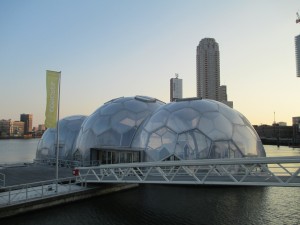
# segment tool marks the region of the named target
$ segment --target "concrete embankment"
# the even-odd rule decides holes
[[[19,214],[28,212],[45,208],[63,204],[70,203],[76,201],[90,198],[111,193],[117,192],[133,188],[138,187],[138,184],[120,184],[116,185],[106,184],[101,184],[101,185],[86,189],[78,192],[70,193],[62,195],[56,195],[49,197],[41,199],[35,200],[30,201],[13,205],[5,206],[0,208],[0,218],[12,216]]]

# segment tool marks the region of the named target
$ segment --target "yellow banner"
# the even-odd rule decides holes
[[[59,92],[59,88],[60,78],[61,72],[49,71],[47,69],[46,74],[46,78],[47,98],[47,102],[45,116],[46,117],[45,122],[45,127],[50,128],[55,128],[57,123],[58,105]]]

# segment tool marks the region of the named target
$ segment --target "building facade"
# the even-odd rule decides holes
[[[292,119],[293,135],[294,142],[300,144],[300,117],[293,117]]]
[[[0,119],[0,136],[3,137],[22,137],[24,134],[24,122],[20,121],[12,121],[11,119],[7,120],[2,119],[1,121]]]
[[[221,85],[219,88],[219,100],[222,101],[227,101],[227,89],[226,85]]]
[[[296,73],[297,77],[300,77],[300,35],[299,35],[295,37],[295,45],[296,61]]]
[[[24,125],[25,123],[21,121],[13,121],[12,133],[11,136],[20,137],[22,137],[24,134]]]
[[[211,38],[203,38],[197,47],[196,61],[197,79],[197,97],[199,98],[210,99],[222,102],[232,108],[233,108],[233,102],[227,100],[227,87],[224,85],[220,86],[220,57],[219,46],[215,39]]]
[[[219,100],[220,73],[220,61],[219,46],[215,39],[211,38],[203,38],[197,47],[196,63],[197,77],[197,97],[200,98]]]
[[[12,129],[13,121],[9,120],[11,119],[7,120],[2,119],[1,121],[0,119],[0,136],[4,137],[9,136],[11,135],[12,131]]]
[[[20,117],[20,121],[24,122],[24,134],[30,134],[32,131],[32,124],[33,118],[32,114],[21,114]]]
[[[182,79],[180,79],[178,78],[178,74],[176,74],[176,78],[171,78],[170,81],[170,102],[172,102],[176,100],[177,99],[181,99],[183,97],[182,92]]]

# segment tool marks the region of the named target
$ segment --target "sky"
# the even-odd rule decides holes
[[[183,97],[196,97],[196,48],[201,39],[208,37],[213,38],[219,43],[220,57],[221,85],[227,85],[228,100],[233,102],[234,108],[246,116],[253,125],[272,124],[275,116],[275,122],[286,122],[291,125],[293,116],[300,116],[300,78],[296,78],[295,47],[294,37],[300,33],[300,24],[296,24],[296,12],[300,12],[300,0],[230,0],[224,1],[218,0],[92,0],[0,0],[0,82],[1,86],[0,109],[0,119],[19,120],[22,113],[33,113],[33,125],[43,124],[45,119],[46,97],[46,70],[61,71],[60,118],[73,115],[89,115],[106,102],[114,98],[141,95],[153,97],[165,102],[169,103],[169,81],[178,73],[183,82]]]

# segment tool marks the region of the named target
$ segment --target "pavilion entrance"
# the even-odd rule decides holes
[[[110,148],[106,147],[108,148],[91,148],[90,150],[91,152],[90,157],[91,163],[92,165],[99,164],[97,165],[105,164],[109,164],[128,163],[141,162],[142,156],[142,152],[143,151],[130,148]]]

